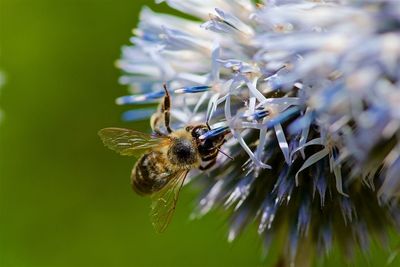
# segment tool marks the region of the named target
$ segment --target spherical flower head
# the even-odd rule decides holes
[[[163,94],[161,84],[166,81],[172,94],[172,125],[176,128],[209,121],[215,134],[222,129],[229,129],[230,137],[222,150],[234,160],[220,154],[216,165],[208,174],[200,173],[195,180],[206,188],[194,215],[201,216],[218,207],[223,207],[230,215],[229,241],[234,240],[245,227],[252,223],[257,224],[260,237],[267,246],[279,237],[285,241],[282,250],[284,264],[304,262],[305,255],[326,255],[336,242],[347,256],[351,256],[355,247],[368,248],[371,238],[385,243],[388,229],[399,227],[400,214],[398,197],[400,193],[400,92],[399,88],[400,68],[400,5],[395,1],[324,1],[272,0],[257,4],[249,0],[190,0],[186,1],[166,0],[167,5],[200,20],[191,20],[175,16],[156,13],[147,8],[142,9],[139,25],[131,39],[133,45],[124,47],[118,65],[124,73],[119,82],[129,85],[133,94],[117,99],[118,104],[142,103],[159,99]],[[142,119],[151,114],[150,110],[135,110],[124,113],[124,119],[131,120]]]

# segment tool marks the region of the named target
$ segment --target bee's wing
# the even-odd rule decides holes
[[[128,129],[118,128],[103,128],[98,133],[104,144],[104,145],[122,155],[131,156],[137,156],[142,154],[148,150],[159,145],[161,140],[164,138],[158,137],[154,137],[149,134],[144,133]]]
[[[172,174],[168,183],[159,191],[155,193],[151,196],[152,200],[151,213],[151,217],[152,223],[155,229],[159,234],[165,231],[171,220],[175,210],[179,194],[182,187],[185,179],[188,173],[188,170],[183,170],[176,173]]]

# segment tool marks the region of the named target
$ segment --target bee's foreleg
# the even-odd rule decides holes
[[[157,112],[151,116],[150,123],[152,130],[156,133],[160,135],[164,135],[160,129],[162,129],[164,125],[169,134],[173,131],[170,127],[170,109],[171,103],[170,96],[165,83],[164,82],[163,87],[165,91],[165,95],[163,99],[160,103]]]
[[[161,136],[164,135],[160,130],[160,118],[162,114],[158,111],[158,112],[152,115],[150,120],[150,124],[153,131],[154,132]]]
[[[164,115],[164,124],[169,134],[170,132],[171,134],[172,130],[170,127],[170,107],[171,105],[170,96],[165,83],[164,82],[163,87],[165,91],[165,94],[163,102],[161,106],[161,111]]]

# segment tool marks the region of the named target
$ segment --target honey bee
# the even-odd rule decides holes
[[[150,122],[153,133],[148,134],[133,130],[118,128],[106,128],[99,131],[99,135],[106,146],[122,155],[131,156],[140,156],[132,170],[131,177],[131,184],[134,191],[140,195],[148,195],[152,198],[151,215],[152,224],[157,232],[165,231],[173,215],[181,188],[189,171],[196,168],[203,170],[208,169],[214,165],[220,148],[225,141],[225,137],[228,131],[224,130],[219,133],[208,138],[202,138],[210,129],[208,124],[191,125],[175,131],[170,128],[170,95],[164,84],[165,95],[156,113],[152,115]]]

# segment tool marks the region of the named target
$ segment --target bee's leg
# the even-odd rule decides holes
[[[234,158],[230,156],[226,153],[220,149],[218,148],[216,149],[222,154],[229,158],[230,160],[234,160]]]
[[[201,160],[204,161],[209,161],[213,160],[217,157],[218,151],[219,150],[214,150],[213,152],[207,155],[202,157]]]
[[[204,166],[200,166],[199,169],[202,170],[206,170],[210,168],[214,165],[215,165],[216,161],[216,156],[214,159],[209,162]]]
[[[234,158],[229,155],[220,149],[220,148],[223,144],[227,142],[227,141],[228,140],[224,139],[221,144],[217,149],[219,152],[227,157],[231,160],[234,160]]]
[[[150,123],[152,129],[157,135],[161,136],[165,135],[160,130],[160,118],[162,114],[161,115],[160,111],[157,111],[156,113],[151,116]]]
[[[150,123],[152,130],[159,135],[164,135],[160,129],[162,129],[164,125],[166,129],[170,134],[172,131],[169,124],[170,124],[170,98],[169,93],[166,87],[166,84],[163,85],[165,91],[165,95],[163,99],[160,103],[157,112],[151,116]]]
[[[165,91],[165,94],[163,102],[161,106],[161,112],[163,113],[164,117],[164,124],[169,134],[170,132],[171,134],[172,130],[170,127],[170,109],[171,103],[170,96],[165,83],[164,82],[163,87]]]

